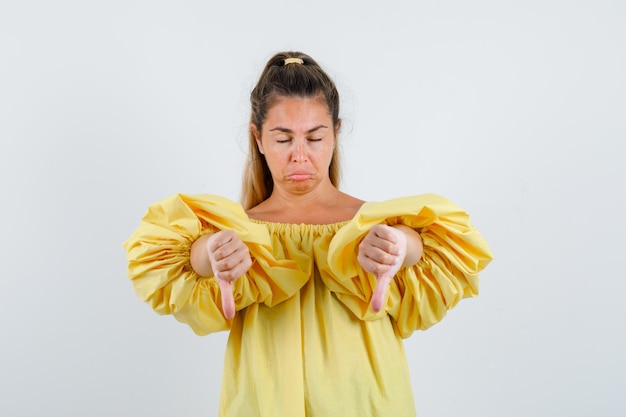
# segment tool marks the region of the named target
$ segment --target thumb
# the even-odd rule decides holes
[[[377,280],[373,295],[372,296],[371,305],[373,312],[378,312],[381,310],[385,300],[387,289],[395,273],[394,271],[390,270],[385,273],[377,276],[376,279]]]
[[[218,280],[218,282],[220,287],[222,306],[224,317],[229,320],[235,317],[235,307],[234,300],[232,292],[232,281]]]

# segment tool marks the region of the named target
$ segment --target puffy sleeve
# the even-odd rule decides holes
[[[365,203],[352,221],[338,231],[329,247],[329,263],[334,281],[325,283],[349,309],[361,319],[372,320],[389,315],[393,318],[402,337],[408,337],[413,331],[426,329],[440,321],[462,298],[477,296],[479,288],[479,272],[491,261],[493,256],[483,237],[471,224],[467,213],[443,197],[429,194],[402,198],[382,202]],[[380,313],[374,313],[369,305],[376,281],[373,275],[363,271],[357,261],[358,245],[372,226],[383,223],[390,225],[403,224],[416,230],[421,236],[424,248],[423,255],[416,265],[400,269],[389,287],[385,308]]]
[[[128,266],[127,272],[138,297],[148,303],[158,314],[171,314],[178,320],[189,325],[195,333],[201,335],[229,329],[232,322],[225,319],[222,313],[220,289],[214,277],[201,277],[192,270],[190,262],[190,249],[193,242],[201,235],[227,229],[233,230],[249,248],[254,263],[246,275],[233,283],[233,294],[237,311],[253,303],[262,303],[272,306],[292,296],[305,283],[307,278],[295,261],[275,258],[272,253],[271,242],[267,229],[262,225],[251,222],[240,205],[222,197],[211,195],[188,195],[178,194],[151,205],[137,228],[124,244]]]

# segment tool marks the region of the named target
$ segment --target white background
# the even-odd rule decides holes
[[[122,243],[136,227],[149,204],[175,193],[214,193],[238,200],[249,113],[247,98],[266,60],[277,51],[295,49],[311,54],[335,78],[343,98],[344,191],[370,201],[428,192],[444,195],[467,210],[497,257],[482,275],[481,296],[461,303],[442,323],[405,341],[419,416],[625,416],[623,396],[626,378],[625,273],[621,261],[625,258],[626,8],[623,1],[315,1],[210,2],[206,1],[2,1],[0,7],[0,218],[3,223],[0,242],[0,415],[8,417],[45,416],[216,416],[226,333],[201,338],[170,317],[159,317],[137,298],[127,277]]]

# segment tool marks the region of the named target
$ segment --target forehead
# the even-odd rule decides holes
[[[275,100],[270,107],[263,127],[270,129],[278,126],[292,130],[307,129],[312,125],[317,125],[324,124],[328,126],[332,126],[332,119],[327,105],[323,96],[316,96],[314,97],[280,97]]]

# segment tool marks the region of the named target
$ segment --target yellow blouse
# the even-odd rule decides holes
[[[436,323],[463,298],[478,295],[478,273],[493,259],[489,247],[470,223],[468,214],[444,198],[434,195],[424,195],[364,204],[352,220],[335,224],[317,225],[272,223],[249,219],[240,205],[222,197],[211,195],[175,195],[151,206],[137,229],[124,244],[127,253],[128,273],[138,296],[160,314],[170,314],[200,335],[230,329],[224,365],[220,406],[220,417],[285,416],[398,417],[416,415],[402,340],[418,329],[425,329]],[[372,226],[379,223],[408,225],[420,232],[424,246],[424,254],[416,265],[400,270],[391,284],[384,309],[375,314],[368,305],[375,286],[375,278],[362,270],[357,261],[358,244]],[[254,263],[247,274],[232,284],[237,313],[233,320],[223,319],[218,283],[214,279],[199,277],[190,266],[190,246],[201,234],[232,228],[248,247]]]

